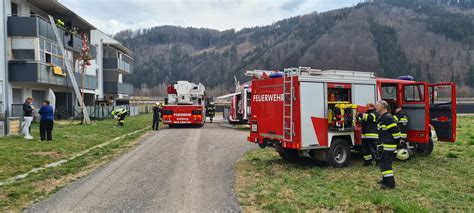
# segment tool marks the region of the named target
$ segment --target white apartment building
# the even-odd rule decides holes
[[[76,80],[80,88],[84,92],[86,105],[93,106],[97,100],[111,100],[112,104],[117,99],[128,98],[133,92],[133,85],[122,82],[122,76],[132,73],[130,51],[114,39],[97,29],[92,25],[56,0],[3,0],[0,12],[1,19],[0,46],[0,135],[9,133],[9,121],[22,116],[22,109],[21,105],[27,97],[33,97],[35,106],[40,106],[41,102],[51,98],[49,91],[52,90],[56,101],[55,110],[58,118],[65,118],[73,116],[77,104],[70,79],[66,74],[66,68],[62,58],[66,58],[73,66]],[[82,41],[80,36],[86,34],[90,41],[90,52],[94,59],[91,66],[87,67],[83,77],[79,64]],[[65,24],[59,28],[66,54],[62,55],[48,15],[52,15],[55,19],[59,19]]]

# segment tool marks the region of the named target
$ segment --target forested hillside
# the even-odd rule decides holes
[[[361,3],[356,6],[322,13],[314,13],[282,20],[268,26],[243,29],[239,31],[219,31],[208,29],[186,28],[163,26],[135,31],[123,31],[114,36],[133,51],[135,60],[134,74],[127,79],[136,87],[157,94],[162,91],[165,85],[182,79],[201,82],[208,88],[214,88],[213,93],[223,93],[233,88],[234,76],[242,81],[247,79],[244,75],[244,70],[261,69],[282,69],[287,67],[306,66],[323,69],[343,69],[375,72],[378,76],[391,77],[408,74],[415,76],[418,80],[439,81],[455,81],[460,87],[460,95],[470,95],[470,87],[474,87],[474,12],[470,3],[456,4],[445,1],[423,0],[378,0],[372,3]]]

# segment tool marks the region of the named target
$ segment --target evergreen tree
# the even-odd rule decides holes
[[[471,87],[474,87],[474,65],[471,65],[467,73],[467,75],[466,84]]]

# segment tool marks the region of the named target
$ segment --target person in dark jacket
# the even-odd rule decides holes
[[[24,118],[22,132],[24,134],[24,138],[29,140],[33,138],[30,133],[30,126],[33,120],[33,112],[34,108],[32,104],[33,100],[32,98],[28,97],[25,101],[23,105],[23,120]]]
[[[407,142],[407,138],[408,126],[409,119],[407,115],[403,110],[401,106],[397,106],[396,110],[395,108],[395,113],[393,116],[393,117],[395,120],[401,133],[401,139],[405,142]]]
[[[358,118],[361,123],[362,127],[362,151],[364,159],[364,166],[371,166],[375,156],[377,152],[378,134],[377,125],[377,115],[375,111],[375,104],[371,103],[367,103],[367,109],[368,109],[366,113],[359,113]]]
[[[44,101],[42,106],[39,111],[40,116],[41,114],[40,125],[40,134],[41,140],[42,142],[46,140],[51,142],[52,140],[52,133],[54,121],[54,110],[49,101]]]
[[[161,117],[162,113],[162,109],[163,105],[160,103],[156,103],[153,107],[153,122],[152,129],[155,130],[159,130],[160,126]]]
[[[379,141],[378,152],[380,156],[380,161],[379,165],[383,176],[382,181],[379,182],[382,189],[391,189],[395,187],[395,182],[394,173],[392,167],[392,163],[395,156],[395,152],[399,143],[400,137],[400,132],[396,123],[392,115],[387,111],[388,103],[382,100],[377,102],[376,106],[377,112],[380,116],[378,123],[378,129]]]

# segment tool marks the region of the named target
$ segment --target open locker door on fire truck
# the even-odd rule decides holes
[[[429,84],[430,112],[430,123],[434,128],[439,141],[451,142],[455,142],[456,136],[456,87],[454,83],[441,83],[437,84]]]
[[[409,118],[408,127],[408,141],[411,142],[428,143],[429,139],[429,107],[428,88],[428,84],[423,82],[415,82],[411,83],[405,83],[401,84],[401,90],[400,97],[402,108]]]

